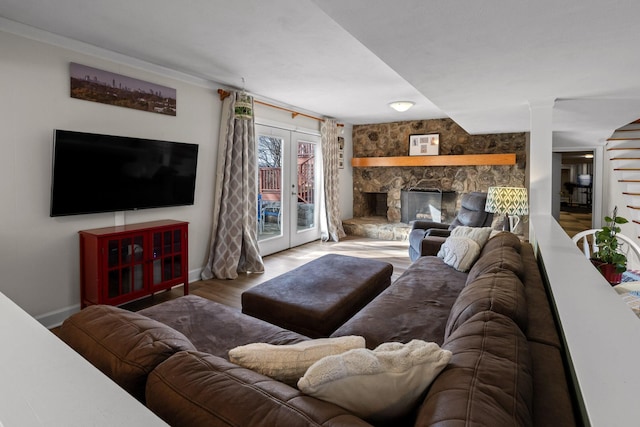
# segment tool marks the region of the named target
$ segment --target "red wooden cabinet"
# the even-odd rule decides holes
[[[80,231],[81,307],[93,304],[119,305],[167,289],[180,284],[184,284],[184,295],[188,294],[188,222],[164,220]]]

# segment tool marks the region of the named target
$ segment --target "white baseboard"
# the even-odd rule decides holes
[[[35,319],[48,329],[50,329],[61,325],[63,321],[73,314],[74,314],[80,311],[80,304],[75,305],[63,308],[40,315],[35,317]]]
[[[36,316],[35,319],[48,329],[50,329],[61,325],[64,320],[73,314],[80,311],[80,303],[75,305],[63,308]],[[188,277],[189,283],[201,280],[201,274],[202,268],[200,268],[189,271]]]
[[[188,276],[189,283],[190,283],[201,280],[201,276],[202,268],[197,268],[199,269],[190,270]]]

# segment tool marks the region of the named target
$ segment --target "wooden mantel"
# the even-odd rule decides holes
[[[458,166],[481,165],[516,165],[516,153],[507,153],[505,154],[488,154],[454,155],[422,156],[375,157],[368,157],[352,158],[351,163],[353,167],[401,167],[424,166]]]

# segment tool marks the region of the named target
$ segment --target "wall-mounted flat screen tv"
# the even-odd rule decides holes
[[[50,216],[59,216],[121,211],[174,206],[194,205],[198,144],[185,143],[86,133],[62,130],[54,130]]]

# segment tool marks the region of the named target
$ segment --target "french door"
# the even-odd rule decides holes
[[[319,221],[320,145],[320,137],[264,125],[256,125],[256,135],[258,171],[258,238],[261,255],[266,255],[318,239],[320,235]]]

